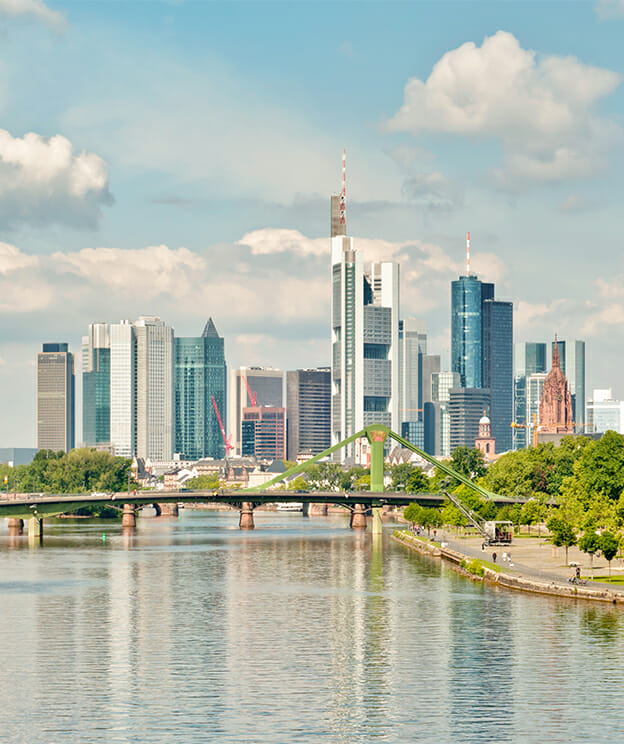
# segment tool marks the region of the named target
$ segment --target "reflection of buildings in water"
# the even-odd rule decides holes
[[[450,610],[450,654],[448,670],[448,685],[450,741],[514,741],[514,654],[511,616],[513,596],[508,593],[496,591],[484,586],[478,594],[471,582],[458,586]]]

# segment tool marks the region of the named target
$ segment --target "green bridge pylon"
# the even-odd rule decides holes
[[[436,466],[446,474],[456,479],[489,500],[500,497],[474,482],[469,478],[453,469],[447,464],[438,460],[394,432],[387,426],[380,424],[371,424],[360,431],[327,449],[303,463],[293,467],[260,485],[241,490],[245,492],[263,491],[288,477],[305,472],[308,468],[359,438],[366,437],[371,445],[370,492],[379,493],[384,492],[384,450],[385,440],[389,437],[405,448],[417,454],[422,458]]]

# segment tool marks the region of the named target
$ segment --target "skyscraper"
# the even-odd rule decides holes
[[[241,453],[242,437],[242,425],[244,409],[248,407],[258,407],[267,406],[279,408],[283,407],[283,389],[284,375],[283,371],[269,367],[242,367],[231,371],[230,378],[228,416],[229,422],[229,431],[235,451]]]
[[[451,452],[461,445],[471,448],[475,447],[475,441],[479,435],[479,421],[490,408],[490,391],[482,388],[454,388],[449,390],[450,438],[450,446]]]
[[[93,446],[109,443],[111,438],[110,431],[110,341],[107,323],[91,323],[89,327],[88,335],[82,338],[82,395],[83,399],[82,414],[83,421],[82,434],[83,443],[87,446]]]
[[[561,369],[568,380],[569,388],[572,397],[573,419],[575,423],[575,431],[582,434],[584,432],[586,395],[585,388],[585,342],[580,340],[558,341]],[[552,342],[551,354],[554,349],[554,342]]]
[[[332,280],[331,333],[332,353],[332,443],[336,444],[369,424],[382,423],[396,431],[400,428],[399,415],[399,368],[398,349],[399,327],[399,266],[393,262],[378,262],[371,264],[369,273],[365,273],[361,253],[356,249],[354,239],[339,233],[331,238]],[[355,450],[354,445],[350,445],[340,456],[353,457]]]
[[[494,300],[494,284],[482,282],[470,272],[470,242],[468,233],[466,275],[452,282],[452,305],[451,318],[452,340],[451,356],[452,370],[460,375],[461,387],[472,389],[485,388],[490,391],[491,406],[489,410],[492,432],[500,452],[511,448],[512,442],[511,424],[513,416],[513,303]]]
[[[241,456],[253,456],[265,460],[286,459],[286,409],[282,407],[258,406],[256,407],[246,407],[243,412],[241,444]]]
[[[114,448],[115,455],[129,458],[136,454],[136,390],[137,386],[136,363],[136,338],[134,324],[129,320],[123,320],[116,324],[111,324],[109,328],[110,350],[110,441]]]
[[[546,343],[523,342],[514,344],[514,421],[523,426],[513,429],[513,446],[515,450],[526,447],[530,440],[530,430],[526,426],[532,424],[532,413],[538,413],[537,409],[531,412],[527,407],[527,382],[530,375],[537,373],[546,373]],[[541,389],[537,397],[538,402],[541,393]]]
[[[174,436],[173,387],[173,329],[169,327],[158,317],[142,316],[134,324],[136,339],[136,456],[153,460],[167,460],[172,458]]]
[[[300,453],[307,452],[315,455],[330,447],[331,439],[331,375],[329,367],[318,369],[304,369],[286,372],[287,446],[287,455],[289,460],[295,460]]]
[[[399,418],[402,425],[407,422],[417,422],[423,420],[422,374],[422,360],[427,351],[427,337],[425,324],[414,318],[399,320]]]
[[[201,337],[175,337],[174,342],[175,392],[175,452],[183,453],[190,459],[199,459],[204,457],[223,458],[225,453],[224,443],[213,403],[213,396],[223,421],[227,421],[226,414],[226,366],[224,352],[224,340],[218,333],[212,318],[207,321]]]
[[[39,449],[48,449],[67,452],[75,446],[75,402],[74,357],[68,349],[68,343],[44,343],[42,352],[37,354],[37,445]]]

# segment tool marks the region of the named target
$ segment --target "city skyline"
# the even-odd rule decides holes
[[[571,4],[562,15],[559,3],[527,4],[457,3],[452,14],[434,4],[415,4],[344,6],[345,24],[336,23],[336,9],[297,4],[285,15],[276,4],[249,4],[244,15],[226,4],[172,3],[108,4],[15,2],[10,13],[0,4],[0,19],[7,41],[2,51],[3,129],[0,133],[0,177],[0,309],[4,322],[0,339],[1,445],[26,446],[34,442],[35,351],[43,341],[67,341],[77,357],[86,324],[104,318],[158,315],[187,337],[210,315],[228,343],[228,364],[306,368],[329,364],[327,260],[329,253],[326,194],[339,190],[339,157],[346,146],[349,226],[366,262],[383,258],[401,263],[402,316],[425,320],[432,353],[450,354],[450,282],[462,273],[464,232],[471,231],[474,270],[484,282],[495,282],[500,300],[514,300],[515,341],[548,341],[554,336],[587,340],[587,389],[612,387],[616,398],[624,394],[611,370],[619,367],[624,308],[624,263],[618,243],[621,218],[617,208],[624,181],[614,165],[622,149],[623,60],[619,42],[624,22],[615,2]],[[469,77],[477,70],[484,86]]]

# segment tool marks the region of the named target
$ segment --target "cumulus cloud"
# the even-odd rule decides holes
[[[38,21],[42,22],[53,29],[62,30],[66,27],[66,19],[63,13],[52,10],[41,0],[0,0],[0,13],[10,17],[25,16],[31,17]]]
[[[17,270],[37,265],[38,261],[37,257],[23,253],[16,247],[10,244],[0,242],[0,275],[6,275]]]
[[[387,125],[391,131],[406,131],[416,134],[431,132],[472,137],[488,137],[500,140],[504,147],[504,163],[495,173],[501,182],[519,181],[553,181],[585,176],[604,166],[607,152],[620,135],[620,130],[613,122],[594,113],[595,104],[616,90],[622,76],[612,71],[583,64],[574,57],[538,56],[534,51],[523,49],[511,33],[500,31],[486,38],[481,46],[468,42],[442,56],[426,81],[414,77],[406,84],[403,105]]]
[[[411,202],[417,206],[429,209],[449,210],[463,203],[463,194],[460,188],[446,179],[443,174],[437,171],[416,173],[406,178],[403,185],[403,195]]]
[[[60,135],[47,138],[31,132],[20,138],[15,138],[9,132],[0,129],[0,226],[7,228],[25,222],[39,226],[61,223],[79,227],[94,227],[99,219],[101,207],[113,203],[109,190],[106,163],[97,154],[84,152],[75,155],[71,141]]]
[[[598,0],[595,5],[596,11],[601,19],[619,18],[624,17],[624,0]]]

